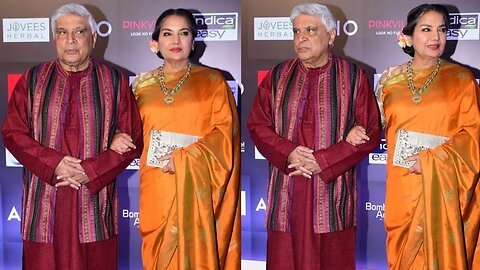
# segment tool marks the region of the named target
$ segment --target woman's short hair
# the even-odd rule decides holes
[[[51,25],[52,33],[55,33],[56,29],[56,21],[63,16],[71,14],[76,15],[87,18],[89,24],[93,35],[97,30],[97,24],[92,15],[84,6],[78,4],[72,3],[69,4],[66,4],[60,7],[54,11],[51,17]]]
[[[449,13],[445,6],[438,4],[422,4],[410,10],[407,16],[407,23],[403,29],[401,30],[404,35],[412,36],[415,28],[420,18],[426,13],[430,11],[434,11],[439,13],[443,16],[446,28],[448,29],[449,19]],[[414,56],[414,50],[413,46],[404,46],[403,51],[412,57]]]
[[[155,28],[152,34],[152,40],[157,41],[158,41],[159,36],[161,28],[165,19],[168,17],[173,15],[178,16],[185,18],[188,24],[188,27],[191,32],[193,40],[194,41],[197,34],[197,27],[195,19],[193,15],[189,10],[181,8],[177,8],[179,9],[170,9],[166,10],[160,15],[156,21],[155,26]],[[163,57],[160,52],[161,51],[157,51],[157,56],[163,59]],[[190,52],[190,57],[191,57],[193,53],[193,49],[191,53]]]
[[[336,19],[327,6],[315,3],[305,3],[295,6],[292,10],[290,15],[290,19],[292,23],[296,17],[303,14],[312,15],[320,17],[321,21],[325,26],[327,31],[329,31],[336,28]]]

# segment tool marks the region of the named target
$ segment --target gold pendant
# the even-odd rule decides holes
[[[164,102],[168,105],[172,104],[174,100],[173,96],[167,96],[164,98]]]
[[[422,100],[421,96],[418,94],[414,94],[412,97],[412,102],[415,104],[419,104]]]

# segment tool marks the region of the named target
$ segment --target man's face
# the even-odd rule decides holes
[[[324,65],[328,61],[329,51],[329,45],[333,44],[335,37],[336,31],[333,29],[327,32],[325,26],[321,21],[319,17],[313,15],[301,14],[295,18],[293,22],[294,42],[294,48],[301,62],[308,67],[319,67]]]
[[[96,38],[96,34],[92,34],[92,30],[88,22],[87,18],[72,14],[69,14],[57,19],[54,36],[57,54],[60,63],[63,68],[68,71],[80,71],[85,69],[88,67],[89,59],[95,44]]]

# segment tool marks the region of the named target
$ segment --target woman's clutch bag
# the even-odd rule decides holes
[[[395,146],[393,160],[393,165],[408,168],[414,164],[414,161],[407,162],[403,159],[419,153],[424,150],[432,149],[444,143],[450,139],[447,137],[431,134],[418,132],[400,129],[397,133]]]
[[[166,131],[152,129],[150,133],[150,141],[147,156],[147,165],[161,168],[165,166],[168,162],[168,160],[160,161],[158,159],[170,153],[174,150],[181,148],[198,141],[202,137],[187,134],[170,132]]]

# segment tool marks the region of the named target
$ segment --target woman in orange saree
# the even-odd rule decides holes
[[[425,4],[412,9],[408,15],[407,24],[400,35],[399,45],[413,58],[407,63],[389,68],[381,76],[376,91],[386,133],[388,152],[387,166],[385,224],[387,235],[386,244],[389,269],[480,269],[480,186],[479,181],[480,159],[480,132],[479,87],[470,71],[463,67],[440,59],[446,43],[446,32],[448,24],[448,12],[443,6]],[[424,134],[430,138],[446,137],[447,141],[432,147],[425,147],[418,149],[409,148],[407,143],[416,138],[423,146]],[[405,167],[394,165],[396,152],[401,153],[402,148],[406,152],[411,151],[403,161],[411,163]],[[398,136],[400,130],[406,131],[409,137]]]
[[[196,32],[195,20],[189,11],[184,9],[168,9],[158,18],[151,44],[152,51],[164,59],[163,65],[157,69],[139,74],[133,84],[133,88],[143,123],[143,133],[145,146],[140,160],[140,231],[142,238],[142,257],[144,269],[240,269],[240,205],[239,201],[240,181],[240,158],[239,125],[234,98],[230,89],[220,72],[209,68],[191,64],[189,59],[194,43],[193,37]],[[183,141],[186,137],[194,140],[187,143]],[[154,134],[160,134],[158,138]]]

